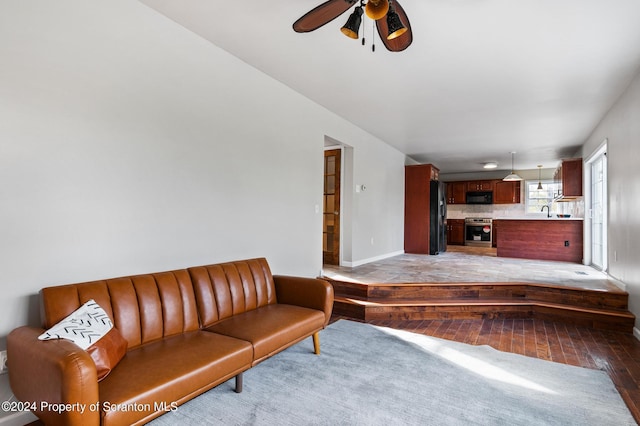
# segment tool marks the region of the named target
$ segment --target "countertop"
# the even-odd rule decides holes
[[[583,221],[584,218],[573,217],[567,218],[563,218],[553,217],[549,218],[545,217],[494,217],[493,220],[507,220],[526,221],[530,220],[541,221]]]
[[[480,215],[475,216],[457,217],[448,217],[447,220],[464,220],[468,217],[485,217],[490,218],[493,220],[506,220],[523,221],[527,220],[546,221],[583,221],[585,218],[577,217],[564,218],[550,217],[552,218],[534,216],[528,217],[515,217],[511,216],[501,217],[492,217]]]

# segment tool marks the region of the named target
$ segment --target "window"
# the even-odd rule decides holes
[[[546,209],[542,213],[542,208],[548,205],[550,209],[549,213],[554,215],[560,213],[559,203],[553,202],[554,196],[559,193],[560,183],[552,180],[545,180],[541,181],[542,189],[538,189],[538,180],[534,181],[525,181],[525,210],[526,214],[545,215],[547,214]]]

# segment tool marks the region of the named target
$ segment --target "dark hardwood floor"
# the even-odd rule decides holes
[[[488,345],[499,350],[570,365],[602,370],[608,373],[636,421],[640,425],[640,342],[632,334],[620,332],[597,330],[563,323],[531,319],[485,319],[483,320],[426,320],[410,321],[372,320],[367,322],[374,325],[389,327],[474,345]],[[341,319],[354,319],[334,315],[332,322]]]

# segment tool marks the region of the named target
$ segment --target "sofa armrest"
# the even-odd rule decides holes
[[[45,330],[37,328],[24,326],[12,331],[7,337],[7,352],[9,379],[12,390],[17,399],[24,403],[46,424],[84,425],[91,424],[100,424],[100,412],[97,374],[95,365],[89,354],[70,341],[62,340],[40,341],[37,337]]]
[[[279,303],[301,306],[322,311],[325,315],[325,327],[329,322],[333,308],[334,296],[333,286],[327,281],[319,279],[278,275],[273,275],[276,292],[276,296]]]

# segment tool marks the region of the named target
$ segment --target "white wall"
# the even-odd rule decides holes
[[[629,295],[630,311],[636,315],[636,329],[640,329],[640,169],[638,161],[640,155],[640,73],[593,132],[584,145],[582,155],[586,159],[600,146],[604,139],[608,139],[608,202],[609,206],[608,241],[608,254],[609,274],[625,283]]]
[[[0,3],[0,292],[0,340],[17,325],[38,323],[37,293],[40,287],[259,256],[267,257],[274,273],[314,276],[321,270],[321,215],[314,210],[322,203],[322,154],[325,134],[354,147],[354,180],[368,184],[370,191],[355,200],[352,239],[355,259],[381,255],[402,249],[403,174],[404,156],[387,145],[139,3],[125,0],[104,2],[23,0]],[[377,243],[370,248],[370,235]]]

